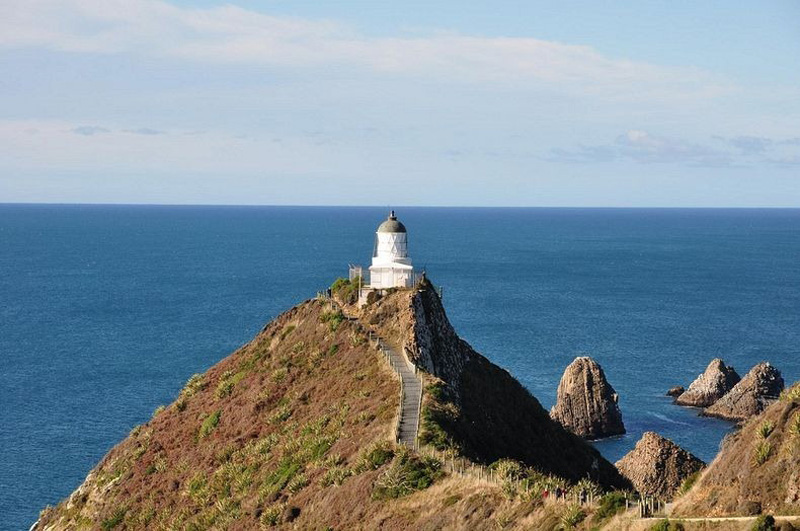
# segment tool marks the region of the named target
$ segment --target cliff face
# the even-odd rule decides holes
[[[490,362],[456,334],[432,285],[425,282],[418,291],[394,293],[383,298],[364,310],[364,320],[383,331],[389,340],[407,353],[409,357],[432,376],[425,398],[422,440],[440,448],[454,448],[469,458],[486,463],[506,457],[518,460],[539,470],[573,480],[589,477],[606,486],[628,487],[629,483],[595,449],[551,419],[537,399],[506,371]]]
[[[740,378],[733,367],[727,366],[720,358],[713,359],[704,372],[697,377],[690,385],[688,389],[676,398],[676,403],[683,406],[704,407],[710,406],[720,399],[738,383]]]
[[[721,451],[690,491],[676,502],[674,514],[680,516],[705,515],[741,515],[760,511],[773,514],[798,514],[800,510],[800,383],[796,385],[760,414],[749,419],[740,430],[726,438]]]
[[[672,499],[684,480],[704,467],[705,463],[671,441],[653,432],[646,432],[637,443],[634,449],[615,464],[625,477],[631,480],[637,491],[643,494],[657,497],[663,500]]]
[[[602,369],[596,361],[588,357],[577,357],[566,369],[557,389],[557,400],[551,411],[551,417],[576,435],[589,439],[596,439],[609,436],[624,434],[625,430],[616,392],[608,382]]]

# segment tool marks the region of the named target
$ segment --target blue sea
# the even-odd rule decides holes
[[[375,229],[388,212],[381,208],[100,206],[0,205],[0,528],[26,529],[45,505],[57,503],[79,485],[93,465],[135,425],[147,421],[157,406],[171,402],[190,375],[203,371],[248,340],[269,320],[347,273],[348,263],[369,264]],[[443,289],[444,303],[458,332],[478,350],[517,377],[548,409],[553,404],[560,375],[575,356],[588,355],[598,360],[618,393],[628,435],[596,444],[612,462],[631,449],[644,430],[655,430],[709,461],[731,425],[673,405],[664,392],[675,384],[688,385],[713,357],[722,357],[743,375],[757,362],[768,359],[782,371],[787,383],[800,379],[800,210],[399,208],[398,215],[408,228],[411,258]]]

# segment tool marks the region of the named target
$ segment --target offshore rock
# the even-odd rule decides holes
[[[766,407],[777,399],[784,388],[784,381],[779,370],[774,367],[767,362],[762,362],[752,368],[750,372],[725,395],[713,405],[705,410],[703,414],[728,420],[737,421],[745,420],[764,411]]]
[[[661,499],[672,499],[685,479],[705,467],[705,463],[673,442],[653,432],[645,432],[632,451],[627,454],[615,464],[621,473],[630,480],[638,491],[643,495],[654,496]]]
[[[727,365],[719,358],[714,358],[704,372],[695,379],[686,391],[676,398],[676,404],[684,406],[707,407],[713,404],[734,387],[741,379],[733,367]]]
[[[591,440],[626,433],[618,403],[618,397],[612,386],[607,382],[604,372],[598,363],[590,357],[578,357],[567,367],[558,387],[556,403],[550,414],[552,418],[577,435]]]
[[[685,392],[685,388],[682,386],[673,386],[675,387],[670,388],[666,394],[666,396],[668,396],[676,398]]]
[[[425,392],[419,438],[421,444],[457,448],[462,455],[482,463],[491,463],[503,458],[511,458],[539,470],[576,481],[588,477],[602,485],[617,488],[628,488],[629,482],[589,444],[552,419],[536,398],[505,370],[495,365],[460,338],[449,321],[437,290],[426,278],[412,290],[397,290],[359,309],[362,321],[379,331],[384,340],[406,354],[409,359],[431,378]]]
[[[797,514],[800,507],[800,382],[794,384],[793,393],[786,393],[783,398],[772,403],[762,412],[743,423],[741,429],[731,432],[725,439],[719,453],[689,491],[678,499],[673,508],[671,517],[712,517],[746,515],[759,505],[763,514]]]

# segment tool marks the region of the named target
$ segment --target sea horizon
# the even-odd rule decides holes
[[[167,203],[85,202],[0,202],[0,206],[120,206],[143,207],[186,207],[277,208],[346,208],[369,209],[381,208],[386,209],[422,209],[426,208],[445,209],[551,209],[626,210],[648,209],[657,210],[800,210],[800,206],[661,206],[651,206],[631,205],[627,206],[599,205],[584,206],[566,205],[423,205],[416,204],[412,205],[395,204],[385,205],[368,204],[267,204],[195,203]]]

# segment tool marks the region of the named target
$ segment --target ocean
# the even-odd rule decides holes
[[[27,529],[45,505],[57,503],[75,489],[101,457],[136,425],[147,421],[157,406],[170,403],[191,374],[202,372],[249,339],[269,320],[347,274],[349,263],[369,264],[375,229],[389,209],[333,207],[205,207],[45,205],[0,205],[0,529]],[[595,444],[613,462],[630,450],[644,431],[656,431],[709,461],[732,424],[698,416],[695,410],[674,406],[664,393],[675,384],[688,385],[714,357],[721,357],[743,375],[756,363],[766,359],[781,370],[787,383],[800,379],[800,210],[700,209],[397,208],[398,217],[408,226],[410,256],[443,291],[444,304],[458,333],[480,352],[512,373],[549,409],[563,370],[579,354],[598,359],[619,395],[627,435]]]

